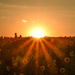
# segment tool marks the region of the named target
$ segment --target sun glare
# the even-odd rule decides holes
[[[32,35],[32,36],[36,38],[40,38],[45,36],[43,30],[38,28],[38,29],[33,30]]]

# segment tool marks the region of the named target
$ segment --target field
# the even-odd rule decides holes
[[[75,37],[46,37],[38,39],[31,37],[25,37],[11,38],[7,37],[9,38],[0,38],[0,75],[75,75]]]

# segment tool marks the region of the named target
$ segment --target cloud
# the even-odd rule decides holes
[[[7,16],[1,16],[0,19],[9,19],[11,17]]]
[[[28,22],[29,21],[23,20],[21,21],[24,23]]]
[[[9,7],[16,8],[27,8],[29,6],[25,6],[17,5],[10,4],[0,3],[0,7],[4,7],[11,8]]]
[[[72,7],[75,7],[75,0],[0,0],[0,3],[3,3],[5,5],[11,5],[13,7],[20,6],[28,6],[33,7],[31,6],[36,7],[37,6],[42,7],[40,6],[47,7],[45,6],[49,7],[53,7],[56,6],[54,7],[58,6],[61,7],[59,6],[68,8]],[[15,6],[13,6],[13,5],[14,5]]]

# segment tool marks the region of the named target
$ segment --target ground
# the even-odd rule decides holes
[[[19,38],[0,38],[0,75],[75,75],[75,37],[47,37],[36,39],[37,38],[27,37],[21,37]]]

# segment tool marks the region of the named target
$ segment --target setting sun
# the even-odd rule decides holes
[[[42,29],[38,28],[36,30],[35,28],[32,32],[32,36],[36,38],[44,37],[45,35],[44,31]]]

